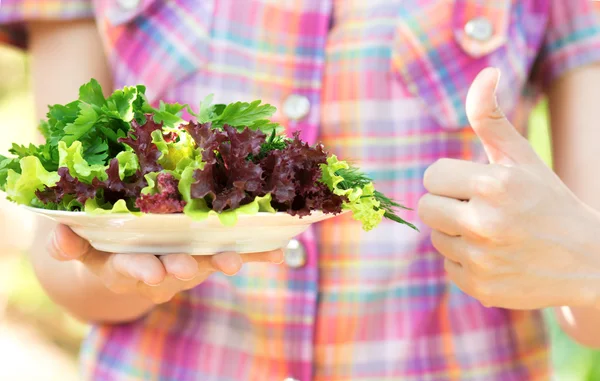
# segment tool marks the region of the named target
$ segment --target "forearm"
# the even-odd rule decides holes
[[[31,260],[38,279],[43,288],[53,301],[64,308],[75,317],[86,322],[103,322],[114,323],[134,320],[145,314],[154,307],[153,303],[139,295],[121,295],[113,293],[104,286],[96,275],[91,273],[78,261],[69,261],[61,262],[54,259],[47,253],[45,242],[41,237],[51,237],[51,232],[55,225],[50,220],[41,220],[37,221],[36,237],[40,237],[34,244],[31,251]]]
[[[592,67],[570,74],[555,84],[550,92],[550,106],[553,135],[553,146],[556,172],[570,189],[584,202],[596,211],[600,210],[600,177],[594,164],[598,162],[598,152],[597,143],[600,139],[600,130],[597,120],[597,100],[600,96],[600,67]],[[600,308],[591,307],[565,307],[556,309],[558,319],[565,332],[578,342],[587,346],[600,347]],[[599,236],[600,230],[592,233],[595,238]],[[588,227],[594,230],[596,225],[590,223]],[[591,255],[600,256],[600,249]],[[600,295],[600,288],[595,292]]]

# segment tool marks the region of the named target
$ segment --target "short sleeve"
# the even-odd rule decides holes
[[[94,16],[94,11],[92,0],[0,0],[0,43],[6,43],[25,48],[27,45],[27,36],[23,24],[29,21],[38,20],[73,20],[77,19],[90,18]]]
[[[545,37],[535,64],[533,68],[531,81],[534,88],[540,91],[545,91],[554,80],[570,70],[587,65],[600,62],[600,4],[592,0],[548,0],[550,4],[548,21]]]

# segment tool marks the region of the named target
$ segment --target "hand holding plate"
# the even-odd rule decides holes
[[[158,304],[166,302],[179,292],[191,289],[202,283],[214,272],[221,272],[227,275],[234,275],[240,270],[244,263],[253,262],[283,263],[283,251],[279,250],[258,253],[242,254],[227,252],[209,256],[203,255],[194,256],[186,254],[173,254],[162,256],[157,256],[149,254],[123,254],[102,252],[94,249],[88,242],[77,235],[65,225],[59,225],[55,230],[48,245],[48,250],[52,257],[61,261],[78,260],[92,273],[99,277],[107,288],[116,294],[139,294]]]

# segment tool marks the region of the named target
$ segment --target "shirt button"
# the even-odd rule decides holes
[[[307,116],[310,110],[310,102],[308,98],[302,95],[296,94],[292,94],[284,101],[283,108],[283,112],[289,119],[294,120],[299,120]]]
[[[138,7],[140,3],[140,0],[117,0],[118,3],[121,8],[127,11],[130,11]]]
[[[289,243],[285,251],[285,261],[286,265],[292,268],[300,268],[306,264],[306,251],[303,245],[296,239],[292,239]]]
[[[471,38],[479,41],[484,42],[490,39],[493,35],[493,25],[489,19],[483,17],[479,17],[468,21],[464,28],[465,33]]]

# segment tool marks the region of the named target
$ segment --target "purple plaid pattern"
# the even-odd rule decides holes
[[[498,98],[518,126],[525,129],[525,93],[539,95],[552,80],[571,69],[600,60],[600,30],[590,1],[530,0],[517,1],[437,0],[400,1],[324,0],[275,1],[271,0],[141,0],[136,8],[126,10],[113,0],[95,0],[93,9],[114,71],[115,87],[140,83],[148,85],[151,99],[198,104],[207,93],[215,93],[219,102],[260,99],[280,107],[289,94],[303,94],[311,103],[310,113],[297,122],[279,111],[275,117],[291,131],[301,130],[304,140],[324,142],[331,151],[360,165],[376,180],[377,187],[413,208],[423,193],[422,176],[426,167],[441,157],[484,161],[482,148],[468,127],[464,110],[466,90],[479,70],[491,64],[504,72]],[[550,372],[543,320],[538,313],[488,309],[450,284],[445,276],[443,262],[429,242],[429,233],[412,211],[404,215],[422,228],[420,235],[389,222],[367,234],[350,218],[342,217],[322,223],[300,238],[309,256],[303,268],[251,264],[235,277],[215,276],[192,291],[183,293],[139,320],[126,324],[94,327],[82,350],[82,371],[87,380],[149,380],[272,381],[291,377],[303,381],[459,380],[464,381],[547,380]],[[54,9],[43,14],[61,19],[80,12],[82,17],[90,15],[87,1],[4,0],[0,9],[0,23],[14,23],[38,16],[41,8]],[[464,33],[464,24],[476,16],[490,20],[495,34],[486,42],[477,42]]]

